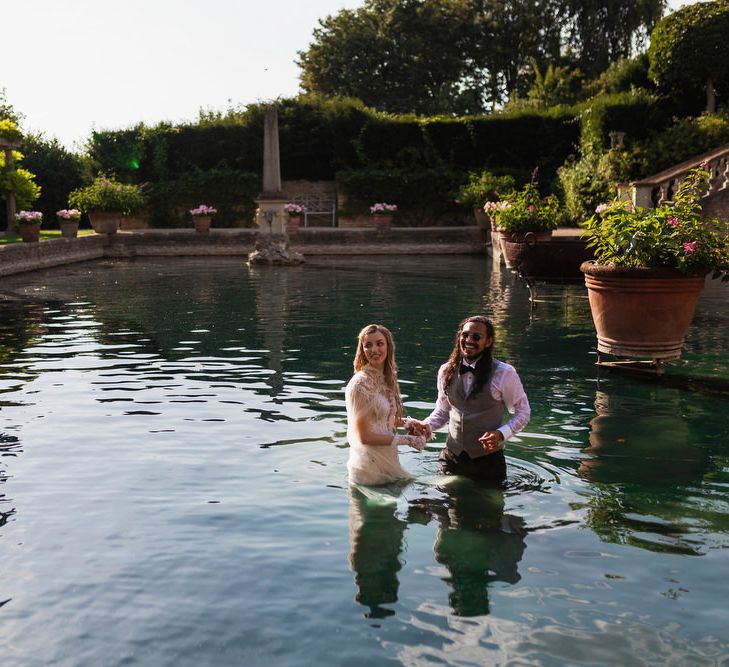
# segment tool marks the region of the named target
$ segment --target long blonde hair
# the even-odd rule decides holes
[[[366,336],[375,333],[381,333],[385,338],[387,345],[387,352],[383,370],[383,375],[386,386],[392,392],[395,403],[396,419],[400,419],[403,415],[403,406],[398,383],[397,372],[397,368],[395,360],[395,344],[393,335],[385,326],[378,324],[369,324],[362,329],[358,335],[358,343],[353,365],[355,374],[369,365],[364,350],[364,340]]]

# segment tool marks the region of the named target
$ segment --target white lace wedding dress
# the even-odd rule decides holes
[[[376,433],[395,436],[395,403],[391,392],[387,387],[381,372],[370,367],[366,367],[351,378],[345,390],[346,405],[348,421],[347,437],[350,447],[347,466],[350,482],[365,485],[379,485],[401,480],[406,480],[412,477],[400,464],[397,445],[392,443],[385,446],[364,444],[358,437],[353,427],[356,418],[362,416],[369,421],[371,430]]]

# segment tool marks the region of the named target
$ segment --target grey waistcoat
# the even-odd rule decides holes
[[[477,458],[485,455],[482,445],[478,440],[485,432],[495,430],[501,425],[505,410],[504,402],[493,399],[490,389],[491,384],[490,379],[480,392],[465,394],[461,377],[457,370],[445,391],[451,406],[449,418],[449,430],[447,442],[447,446],[453,453],[457,455],[464,451],[472,458]],[[493,361],[492,375],[497,362]],[[474,381],[472,388],[476,386]]]

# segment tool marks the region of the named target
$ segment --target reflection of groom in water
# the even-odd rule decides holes
[[[434,546],[435,559],[447,568],[449,575],[443,578],[450,586],[449,602],[454,614],[465,617],[481,616],[490,613],[489,588],[497,582],[516,584],[520,579],[518,565],[525,549],[526,529],[522,518],[504,513],[504,496],[502,490],[475,485],[467,480],[463,480],[464,487],[449,486],[450,499],[445,507],[431,506],[430,512],[438,520],[438,531]]]
[[[506,475],[506,465],[503,451],[505,441],[525,427],[530,417],[530,406],[520,379],[513,367],[492,357],[495,334],[492,322],[484,316],[472,316],[460,323],[456,336],[455,345],[447,362],[440,367],[437,378],[438,395],[435,410],[423,421],[413,420],[415,430],[431,437],[433,431],[448,423],[448,439],[439,459],[442,473],[463,475],[494,482],[504,481]],[[502,423],[506,411],[512,415],[508,422]]]

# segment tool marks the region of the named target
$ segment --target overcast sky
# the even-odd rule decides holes
[[[79,148],[92,129],[124,128],[141,121],[152,124],[165,120],[174,121],[196,120],[199,109],[225,110],[230,106],[296,95],[298,91],[297,51],[307,49],[319,18],[364,4],[360,0],[8,0],[2,6],[2,56],[0,60],[0,88],[4,88],[8,101],[25,116],[22,129],[57,137],[70,148]],[[670,0],[671,9],[690,3],[685,0]]]

